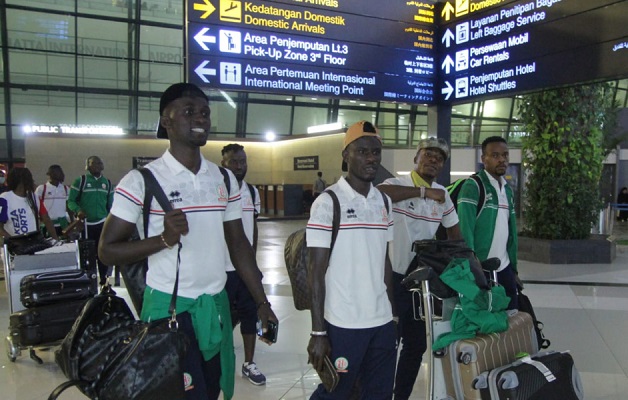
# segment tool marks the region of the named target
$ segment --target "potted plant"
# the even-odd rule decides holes
[[[604,160],[617,144],[614,134],[616,107],[613,101],[613,93],[608,84],[600,83],[554,89],[525,95],[520,103],[519,114],[525,130],[528,134],[522,141],[523,164],[529,176],[525,185],[524,229],[521,235],[519,245],[520,258],[534,261],[563,264],[570,263],[610,263],[615,256],[615,244],[602,237],[591,235],[591,228],[598,218],[602,205],[599,192],[599,184]]]

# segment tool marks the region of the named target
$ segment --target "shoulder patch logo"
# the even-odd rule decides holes
[[[217,187],[218,197],[218,201],[223,202],[228,202],[228,194],[226,188],[226,186],[222,183]]]

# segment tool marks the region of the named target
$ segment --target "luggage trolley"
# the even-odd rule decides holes
[[[453,258],[465,258],[474,263],[476,282],[480,288],[487,288],[496,282],[496,271],[499,267],[499,259],[490,259],[480,263],[471,250],[467,248],[463,241],[446,241],[425,240],[413,242],[413,250],[417,255],[416,269],[412,270],[401,284],[412,292],[416,319],[425,320],[426,328],[427,355],[426,381],[426,398],[432,400],[454,400],[481,399],[480,391],[472,388],[470,384],[466,384],[458,372],[461,366],[473,365],[480,357],[474,349],[460,351],[454,342],[441,351],[434,352],[431,346],[440,335],[451,331],[450,319],[457,302],[458,294],[439,280],[439,276]],[[526,345],[522,348],[505,348],[500,337],[506,338],[510,333],[485,335],[481,335],[481,342],[489,343],[487,353],[498,352],[507,357],[514,357],[515,352],[526,351],[533,355],[539,350],[533,330],[531,318],[526,317],[526,327],[520,335],[525,338],[511,341]],[[487,281],[482,271],[489,272],[492,276],[491,281]],[[513,323],[513,318],[522,318],[509,316],[509,323]],[[493,368],[500,365],[488,367]]]
[[[77,241],[66,243],[58,248],[54,248],[57,252],[47,252],[43,254],[36,254],[16,255],[11,252],[9,244],[14,238],[7,238],[2,248],[2,255],[4,267],[5,282],[8,298],[11,320],[32,310],[36,311],[29,317],[46,319],[50,316],[63,317],[70,319],[77,316],[82,307],[81,303],[71,302],[76,306],[70,306],[70,303],[63,303],[28,309],[22,303],[20,297],[20,288],[21,280],[26,276],[34,274],[78,270],[82,268],[88,271],[93,281],[93,291],[97,291],[97,282],[95,274],[96,266],[95,259],[94,246],[92,241]],[[42,341],[29,339],[30,343],[26,345],[19,331],[11,327],[9,334],[5,339],[6,353],[10,361],[14,362],[24,349],[28,348],[30,357],[40,364],[44,362],[35,353],[35,347],[48,347],[56,344],[65,337],[73,323],[66,323],[60,330],[45,326],[41,326],[36,322],[32,329],[36,329],[36,335]]]

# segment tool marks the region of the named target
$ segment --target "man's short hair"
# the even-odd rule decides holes
[[[491,143],[502,143],[507,144],[506,140],[500,136],[493,136],[486,138],[482,143],[482,153],[485,154],[487,145]]]
[[[208,101],[208,99],[204,92],[196,85],[189,83],[181,82],[183,83],[177,83],[172,85],[163,92],[160,100],[159,115],[162,116],[165,109],[171,102],[183,97],[199,97]],[[159,121],[157,132],[157,138],[168,139],[168,134],[166,130]]]
[[[52,164],[54,165],[50,165],[48,169],[47,174],[50,174],[51,171],[56,170],[60,170],[62,169],[60,165],[56,164]]]
[[[317,173],[318,177],[322,177],[323,174],[322,171],[318,171]]]
[[[229,144],[223,147],[221,153],[223,156],[228,153],[233,152],[243,151],[244,149],[245,148],[241,145],[236,143],[231,143],[233,144]]]

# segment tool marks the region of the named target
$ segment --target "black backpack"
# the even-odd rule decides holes
[[[484,186],[480,178],[476,173],[467,178],[462,178],[455,181],[446,187],[446,188],[457,211],[457,201],[459,193],[463,185],[463,183],[469,179],[473,179],[478,186],[479,190],[479,196],[477,208],[476,213],[476,218],[484,206],[486,195]],[[447,240],[446,228],[441,224],[436,232],[435,237],[438,240]]]

